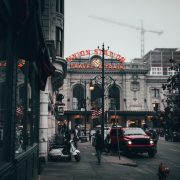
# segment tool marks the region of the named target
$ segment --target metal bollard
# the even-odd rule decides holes
[[[169,175],[170,171],[169,167],[165,166],[166,165],[161,162],[159,166],[158,171],[159,180],[166,180],[166,179]]]

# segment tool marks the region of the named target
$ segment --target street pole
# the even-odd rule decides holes
[[[118,146],[117,149],[118,147],[118,151],[119,161],[120,159],[120,151],[119,138],[119,133],[118,124],[118,120],[116,116],[116,102],[115,104],[115,118],[116,126],[116,130],[117,142]]]
[[[105,75],[104,66],[104,44],[103,42],[102,49],[102,115],[101,128],[101,132],[103,140],[104,140],[104,73]]]
[[[86,85],[87,85],[85,80],[85,91],[84,96],[85,96],[84,100],[85,112],[85,123],[84,121],[85,125],[85,133],[84,131],[86,137],[86,130],[87,116],[87,109],[86,96]]]

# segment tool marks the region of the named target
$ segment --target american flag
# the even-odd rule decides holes
[[[24,111],[24,109],[22,105],[18,105],[20,106],[17,106],[16,111],[16,116],[21,117],[23,117]]]
[[[102,113],[102,108],[98,109],[99,110],[95,109],[97,110],[92,110],[92,119],[97,119]]]

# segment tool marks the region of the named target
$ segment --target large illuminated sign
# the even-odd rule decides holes
[[[70,68],[75,69],[101,69],[102,67],[102,50],[98,49],[94,49],[96,50],[83,50],[79,52],[73,54],[67,58],[65,59],[70,63],[69,66]],[[125,58],[119,54],[115,53],[111,51],[106,50],[105,49],[104,54],[105,59],[112,59],[117,60],[116,63],[105,63],[104,65],[105,69],[116,69],[120,70],[125,68],[124,65]],[[90,59],[89,63],[84,63],[83,60],[80,62],[72,61],[78,59],[82,59],[82,57],[86,58],[86,57]]]
[[[96,50],[83,50],[79,52],[75,53],[65,59],[69,62],[70,62],[74,60],[84,56],[97,55],[102,55],[102,50],[98,49],[94,49]],[[115,53],[111,51],[105,50],[104,53],[105,56],[108,56],[114,59],[116,59],[123,63],[125,60],[125,58],[119,54]]]

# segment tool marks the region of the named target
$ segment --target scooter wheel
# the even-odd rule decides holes
[[[77,162],[79,162],[81,158],[80,159],[80,155],[75,155],[74,157]]]

